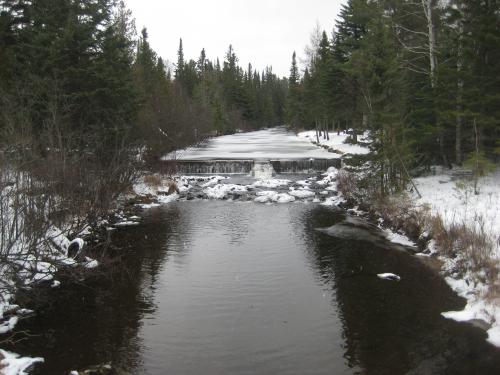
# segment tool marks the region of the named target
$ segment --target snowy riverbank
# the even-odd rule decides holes
[[[422,196],[416,199],[416,204],[421,207],[425,205],[429,207],[432,213],[441,217],[446,228],[466,228],[485,239],[487,244],[492,244],[491,249],[482,249],[488,252],[490,267],[477,269],[466,254],[458,254],[453,258],[443,255],[432,241],[430,245],[432,252],[436,252],[443,262],[443,272],[448,283],[455,292],[467,300],[467,304],[463,311],[443,312],[444,317],[460,321],[484,320],[488,327],[488,342],[500,347],[500,296],[497,291],[500,286],[499,272],[500,248],[500,170],[481,179],[479,185],[479,194],[475,195],[471,184],[455,177],[457,171],[436,169],[436,175],[417,178],[415,182]]]
[[[133,204],[131,210],[115,212],[114,220],[102,222],[103,231],[111,231],[116,228],[139,224],[141,219],[133,210],[140,211],[179,200],[191,200],[204,199],[265,204],[304,204],[315,203],[348,209],[348,222],[352,215],[367,216],[366,204],[355,205],[349,197],[342,194],[341,181],[346,172],[332,167],[323,173],[318,172],[305,175],[231,176],[180,176],[168,177],[153,173],[146,173],[138,179],[127,196],[122,197],[124,202]],[[422,196],[418,198],[414,193],[408,193],[409,207],[417,214],[425,212],[431,217],[440,217],[446,230],[461,225],[484,234],[494,248],[491,254],[491,265],[498,275],[500,220],[500,172],[480,179],[480,195],[475,195],[467,181],[457,177],[466,173],[435,168],[430,175],[417,178],[415,182]],[[17,262],[10,262],[16,267],[0,265],[0,278],[9,287],[3,289],[0,298],[0,334],[9,334],[27,311],[16,305],[14,300],[15,282],[20,283],[12,275],[20,276],[24,287],[32,287],[43,282],[48,287],[58,288],[60,282],[53,277],[61,267],[96,267],[97,262],[89,258],[76,260],[69,250],[72,245],[81,249],[84,244],[85,233],[72,233],[73,242],[68,239],[68,231],[52,227],[41,244],[37,258],[23,253],[22,238],[19,244],[19,249],[11,253],[22,259]],[[416,256],[431,256],[441,260],[443,276],[454,291],[468,301],[464,311],[443,312],[444,317],[461,321],[483,320],[486,324],[488,333],[488,341],[500,347],[500,306],[496,290],[500,287],[497,275],[491,277],[491,270],[474,268],[463,253],[446,253],[432,238],[429,242],[430,233],[422,232],[426,248]],[[349,137],[347,133],[330,133],[329,140],[321,137],[319,145],[314,131],[298,133],[297,138],[322,147],[324,152],[336,153],[346,160],[353,155],[367,155],[370,151],[367,145],[367,134],[360,136],[361,144],[346,143]],[[43,359],[24,357],[0,350],[0,374],[12,375],[23,374],[27,369]],[[380,219],[384,215],[375,212],[375,216],[379,217],[377,233],[382,239],[408,248],[417,249],[417,243],[410,240],[403,232],[396,230],[390,221]],[[379,274],[379,278],[394,280],[406,275]],[[348,168],[361,179],[364,175],[363,169]]]
[[[438,257],[443,264],[442,273],[450,287],[459,295],[467,300],[467,304],[463,311],[443,312],[444,317],[464,322],[478,320],[482,320],[488,328],[488,342],[500,347],[500,296],[498,291],[500,287],[499,269],[500,253],[500,170],[479,180],[479,195],[474,194],[472,182],[467,179],[467,170],[447,170],[436,167],[430,175],[418,178],[414,181],[422,197],[418,197],[415,192],[409,193],[412,207],[418,215],[424,212],[435,219],[441,220],[448,235],[453,236],[453,230],[457,228],[481,239],[481,245],[472,244],[468,247],[483,246],[469,251],[482,252],[481,256],[486,259],[489,267],[479,268],[468,258],[467,253],[448,254],[432,240],[427,244],[427,248],[420,255]],[[330,140],[319,137],[319,145],[344,154],[367,154],[369,149],[361,145],[353,145],[345,142],[350,136],[345,133],[330,133]],[[398,241],[409,244],[413,243],[403,234],[390,231],[388,235]],[[300,132],[297,137],[306,138],[318,145],[315,131]],[[361,137],[361,141],[366,141],[366,134]],[[337,203],[341,197],[330,200]],[[425,237],[430,233],[421,233]]]

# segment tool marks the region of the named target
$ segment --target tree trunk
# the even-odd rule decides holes
[[[458,10],[459,10],[461,19],[459,20],[458,27],[457,63],[456,65],[457,79],[457,86],[456,119],[455,142],[455,161],[457,165],[462,165],[462,135],[463,119],[462,115],[463,109],[463,88],[464,84],[462,76],[463,60],[463,32],[464,32],[462,7],[461,2],[458,2]]]
[[[437,80],[436,73],[438,63],[437,62],[436,48],[437,46],[437,30],[433,13],[436,4],[436,0],[421,0],[424,12],[427,20],[428,30],[429,54],[430,77],[431,83],[431,87],[435,88]]]
[[[316,137],[317,142],[319,145],[319,138],[318,125],[318,121],[319,120],[315,119],[315,123]]]
[[[450,164],[447,156],[445,151],[444,142],[444,138],[443,129],[440,129],[439,132],[439,144],[440,152],[442,160],[444,166],[448,167],[450,169],[452,168],[451,164]]]
[[[478,188],[477,190],[479,175],[479,139],[476,119],[474,116],[473,123],[475,139],[475,164],[473,173],[474,183],[474,190],[475,196],[479,194]]]

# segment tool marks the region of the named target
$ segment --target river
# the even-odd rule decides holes
[[[45,357],[45,364],[36,367],[36,374],[58,375],[108,361],[130,374],[405,374],[495,374],[500,367],[500,352],[485,342],[485,332],[471,326],[444,319],[440,312],[462,308],[465,303],[453,293],[436,271],[405,251],[355,238],[332,237],[316,230],[344,220],[346,214],[340,210],[311,203],[260,205],[255,203],[199,200],[173,203],[145,211],[141,225],[115,230],[112,240],[122,253],[121,264],[107,269],[87,283],[63,283],[59,290],[50,290],[45,303],[38,307],[36,316],[21,322],[18,329],[30,331],[34,336],[16,346],[18,352]],[[379,279],[375,274],[391,271],[401,276],[400,282]]]
[[[462,309],[466,302],[452,292],[436,269],[428,264],[428,258],[416,256],[380,237],[375,230],[349,225],[358,221],[343,210],[321,205],[312,197],[285,204],[258,204],[251,196],[221,200],[201,199],[194,193],[180,201],[141,211],[142,220],[139,225],[118,228],[112,232],[111,243],[115,261],[101,266],[96,274],[80,281],[63,280],[59,289],[35,289],[36,298],[23,304],[36,310],[35,316],[22,320],[16,329],[33,335],[10,349],[20,354],[45,357],[45,363],[36,366],[34,374],[60,375],[108,362],[125,374],[164,375],[215,374],[496,374],[500,373],[500,350],[485,342],[486,332],[469,324],[458,323],[441,317],[441,312]],[[264,156],[275,159],[312,158],[332,158],[336,155],[311,145],[308,139],[299,139],[282,128],[215,138],[183,153],[184,159],[199,160],[250,158],[261,163]],[[236,176],[222,182],[248,184],[255,180],[248,176]],[[401,281],[381,280],[376,274],[389,273],[400,275]],[[316,197],[336,194],[322,186],[316,193]]]

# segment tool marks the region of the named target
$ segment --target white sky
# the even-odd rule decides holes
[[[245,68],[250,61],[257,70],[263,70],[266,65],[272,65],[274,72],[280,76],[288,76],[293,50],[300,57],[309,41],[310,34],[318,22],[330,35],[343,0],[168,0],[124,0],[128,7],[132,10],[138,32],[145,26],[147,27],[151,46],[163,58],[172,62],[176,62],[179,37],[183,39],[185,58],[197,60],[202,48],[206,50],[208,58],[214,60],[218,55],[221,63],[230,43],[232,44],[241,66]]]

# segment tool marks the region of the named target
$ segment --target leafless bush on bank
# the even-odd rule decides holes
[[[55,103],[49,108],[51,116],[35,126],[24,107],[7,95],[0,98],[0,264],[2,276],[0,283],[0,289],[10,289],[14,287],[9,280],[17,280],[17,271],[28,263],[36,274],[38,261],[43,261],[50,242],[49,228],[60,228],[66,236],[77,233],[87,225],[95,223],[115,206],[117,196],[129,186],[135,175],[132,155],[124,133],[119,133],[107,138],[100,134],[76,130],[64,115],[64,105]]]

